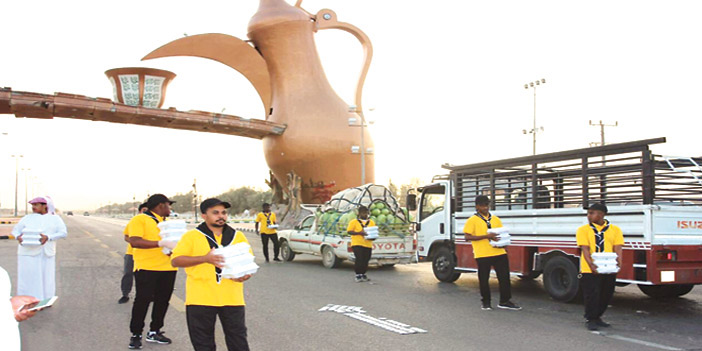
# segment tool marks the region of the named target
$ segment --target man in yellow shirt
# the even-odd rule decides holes
[[[476,197],[475,201],[476,213],[467,220],[463,230],[466,241],[471,241],[473,246],[474,256],[477,262],[480,291],[482,299],[482,310],[492,310],[491,303],[491,295],[489,281],[491,268],[494,268],[499,282],[500,300],[498,308],[513,310],[521,310],[521,307],[511,301],[511,287],[508,255],[504,248],[497,248],[490,245],[489,241],[498,241],[498,235],[493,233],[488,233],[488,229],[503,227],[501,221],[497,216],[492,216],[489,211],[490,207],[490,200],[487,196],[481,195]]]
[[[160,344],[170,344],[171,340],[163,335],[162,329],[176,278],[177,268],[171,266],[169,257],[162,252],[162,247],[173,248],[176,243],[160,239],[158,223],[163,222],[170,212],[172,202],[163,194],[157,194],[150,196],[146,203],[148,210],[132,218],[127,227],[133,252],[136,291],[130,323],[131,335],[129,349],[142,349],[141,335],[144,327],[144,322],[149,306],[153,301],[150,330],[146,337],[146,341]]]
[[[126,226],[123,233],[124,235],[124,239],[127,243],[126,251],[124,257],[123,271],[123,275],[121,281],[121,285],[122,297],[118,300],[118,304],[123,304],[129,301],[129,294],[132,290],[134,277],[133,271],[134,263],[132,253],[133,255],[133,249],[129,243],[128,226]],[[138,210],[140,214],[145,212],[147,210],[146,203],[139,205]]]
[[[252,276],[247,275],[237,279],[224,279],[220,276],[224,261],[224,257],[214,254],[214,248],[240,243],[249,243],[243,233],[234,230],[227,225],[229,203],[211,198],[202,202],[200,208],[204,222],[195,229],[185,233],[173,251],[170,261],[174,267],[184,267],[187,275],[186,286],[186,317],[190,338],[195,351],[208,351],[215,350],[215,323],[218,315],[225,335],[228,351],[249,351],[245,321],[245,306],[243,288],[243,283]]]
[[[265,202],[262,207],[262,212],[258,213],[255,222],[256,222],[255,227],[256,232],[260,235],[262,242],[262,248],[266,262],[269,262],[268,244],[269,240],[273,242],[274,250],[274,261],[280,262],[282,260],[278,259],[280,247],[276,229],[269,227],[277,224],[275,213],[271,213],[271,205]]]
[[[365,228],[375,226],[375,222],[369,218],[369,209],[364,206],[360,206],[358,210],[358,218],[351,221],[350,222],[347,228],[348,235],[351,235],[351,244],[355,259],[354,266],[356,282],[366,282],[371,280],[366,275],[369,262],[372,255],[373,241],[366,239],[367,233],[365,232]]]
[[[601,274],[597,271],[597,267],[594,263],[591,254],[595,252],[616,252],[618,266],[622,267],[622,248],[624,244],[623,234],[620,228],[611,224],[605,217],[608,211],[607,206],[598,203],[590,206],[587,211],[588,224],[578,228],[576,235],[576,241],[581,250],[580,269],[581,275],[580,282],[584,298],[586,326],[588,330],[596,331],[600,327],[609,327],[610,325],[601,319],[614,293],[616,282],[616,274]]]

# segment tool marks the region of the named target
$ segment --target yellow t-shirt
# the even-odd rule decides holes
[[[263,212],[259,212],[256,217],[255,222],[260,223],[259,229],[261,234],[277,234],[277,229],[268,229],[268,220],[272,224],[276,224],[276,216],[274,212],[270,212],[268,218]]]
[[[147,249],[137,248],[133,248],[134,270],[167,271],[176,271],[177,269],[171,266],[169,257],[162,252],[162,248],[157,247]],[[160,241],[161,239],[159,235],[160,231],[156,222],[153,218],[145,214],[139,214],[131,219],[127,226],[127,230],[130,237],[140,237],[145,240],[154,241]],[[158,219],[159,223],[165,219],[151,212]]]
[[[226,306],[245,306],[244,302],[243,283],[236,282],[230,279],[222,279],[218,285],[216,278],[215,266],[208,263],[204,263],[195,266],[184,268],[187,275],[186,284],[186,305],[192,305],[213,306],[217,307]],[[177,257],[184,256],[203,256],[208,254],[211,249],[208,242],[210,240],[201,232],[195,229],[189,231],[184,234],[178,243],[171,256],[171,260]],[[248,243],[247,239],[243,233],[237,231],[231,245],[244,242]],[[215,235],[218,245],[221,245],[222,237]]]
[[[475,240],[471,242],[473,249],[475,258],[480,258],[497,256],[506,254],[506,250],[503,248],[497,248],[490,245],[489,239],[485,239],[483,240]],[[476,236],[486,236],[488,229],[486,222],[476,215],[469,218],[464,226],[463,231],[464,233]],[[499,228],[503,226],[499,217],[493,215],[490,221],[492,228]]]
[[[587,225],[582,226],[577,229],[576,238],[577,246],[589,246],[591,254],[596,252],[596,246],[595,233],[588,223]],[[624,245],[624,239],[623,234],[620,228],[614,225],[610,225],[609,229],[604,234],[604,244],[605,248],[604,252],[614,252],[614,246],[619,245]],[[580,264],[580,273],[592,273],[592,271],[581,253]],[[593,223],[595,227],[598,231],[602,230],[605,227]]]
[[[127,248],[125,254],[127,255],[131,255],[133,254],[133,250],[132,246],[128,243],[127,244]],[[124,234],[128,236],[129,235],[128,230],[128,226],[126,226],[123,232]]]
[[[362,224],[359,219],[353,219],[349,224],[347,228],[347,232],[361,232],[365,227],[374,226],[377,224],[372,220],[367,220]],[[360,235],[351,235],[351,246],[360,246],[370,248],[372,249],[374,243],[370,240],[367,240],[364,236]]]

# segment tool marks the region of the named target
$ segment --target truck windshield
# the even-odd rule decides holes
[[[420,222],[432,215],[439,212],[443,211],[445,202],[445,186],[434,186],[436,187],[425,188],[422,194],[421,206],[420,213]]]
[[[306,230],[310,230],[314,222],[315,218],[314,216],[307,216],[302,222],[299,229],[304,231]]]

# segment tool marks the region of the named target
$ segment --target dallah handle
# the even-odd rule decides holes
[[[364,52],[364,63],[356,86],[355,99],[356,110],[359,114],[363,114],[362,103],[362,89],[372,60],[373,50],[371,42],[368,36],[358,28],[348,23],[338,21],[336,13],[329,9],[322,9],[314,16],[317,30],[328,29],[339,29],[350,33],[356,37],[362,45]]]

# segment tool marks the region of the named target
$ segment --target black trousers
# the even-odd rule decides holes
[[[264,256],[267,262],[269,260],[268,245],[269,240],[273,241],[274,258],[278,258],[279,254],[280,246],[277,234],[265,234],[261,233],[260,235],[261,237]]]
[[[132,289],[133,285],[134,276],[133,267],[133,256],[125,254],[124,257],[123,271],[123,275],[121,281],[121,286],[122,296],[128,296]]]
[[[186,308],[186,317],[188,329],[191,341],[195,351],[212,351],[216,350],[215,336],[215,328],[216,318],[218,315],[225,335],[226,346],[229,351],[248,351],[247,330],[245,323],[245,306],[229,306],[219,307],[195,305],[188,305]]]
[[[366,274],[368,266],[372,253],[372,249],[367,247],[359,246],[352,246],[352,250],[354,254],[355,258],[354,268],[356,274]]]
[[[155,271],[139,270],[134,273],[136,284],[136,294],[132,310],[132,314],[130,324],[130,329],[132,333],[141,335],[145,325],[144,321],[150,304],[152,301],[153,303],[151,318],[150,331],[160,331],[164,324],[165,317],[173,290],[177,271]]]
[[[585,309],[584,318],[589,321],[600,318],[606,310],[615,290],[616,280],[616,274],[599,274],[583,273],[580,279],[583,294]]]
[[[483,302],[490,303],[491,301],[491,295],[489,281],[491,268],[494,268],[498,279],[500,295],[500,303],[505,303],[511,300],[511,287],[508,254],[498,256],[479,258],[476,259],[478,266],[478,273],[481,297]]]

